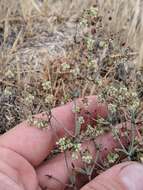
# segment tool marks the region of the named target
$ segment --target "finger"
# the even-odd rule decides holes
[[[132,162],[126,162],[113,167],[100,175],[93,180],[88,184],[84,186],[81,190],[103,190],[107,189],[112,190],[112,189],[121,190],[142,190],[143,188],[143,183],[142,185],[143,177],[143,167],[141,164]]]
[[[36,190],[38,185],[38,182],[35,170],[34,169],[28,161],[15,152],[8,149],[7,149],[0,147],[0,174],[4,174],[5,178],[3,181],[6,181],[13,186],[14,183],[15,185],[12,189],[12,187],[8,190],[13,189],[15,189],[16,183],[19,188],[19,190],[21,189],[32,190]],[[0,190],[1,188],[1,182],[0,184]]]
[[[16,152],[22,156],[29,161],[32,165],[36,166],[40,164],[47,156],[52,149],[57,139],[57,135],[60,136],[64,135],[68,133],[74,133],[75,125],[75,116],[73,112],[72,111],[73,103],[68,103],[70,104],[56,108],[52,110],[52,116],[51,121],[50,123],[52,127],[49,127],[45,130],[41,130],[34,127],[28,127],[29,125],[27,121],[24,122],[20,124],[0,137],[0,146],[10,149]],[[98,113],[98,115],[103,116],[107,115],[107,111],[106,107],[100,104],[98,104],[96,99],[93,95],[92,97],[88,97],[88,101],[89,105],[87,109],[91,114],[94,118]],[[41,118],[44,120],[48,119],[46,114],[40,114],[35,116],[37,117],[35,118]],[[82,102],[81,99],[77,102],[82,106]],[[88,120],[88,116],[86,119]]]
[[[76,170],[76,168],[81,168],[83,167],[83,163],[80,156],[79,155],[79,159],[75,160],[72,159],[71,156],[70,152],[66,152],[66,161],[65,158],[65,154],[61,154],[57,156],[51,160],[40,166],[37,170],[37,172],[41,186],[56,190],[56,189],[61,190],[65,187],[69,180],[69,178],[72,174],[73,170],[73,164]],[[115,148],[120,148],[120,143],[116,140],[114,138],[112,133],[111,132],[107,134],[97,137],[96,141],[96,145],[100,145],[100,153],[97,155],[98,150],[96,148],[95,143],[92,141],[88,141],[83,143],[82,146],[82,151],[86,150],[90,150],[89,151],[92,156],[94,160],[97,156],[98,155],[98,162],[103,162],[106,158],[109,153],[115,150]],[[126,146],[128,142],[123,138],[122,143]],[[119,128],[124,124],[116,126]],[[129,127],[127,124],[124,126]],[[47,177],[47,175],[49,176],[51,177]]]

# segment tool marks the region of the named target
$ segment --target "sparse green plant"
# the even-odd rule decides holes
[[[116,153],[109,153],[107,156],[107,157],[109,164],[114,164],[117,160],[119,157],[120,156]]]

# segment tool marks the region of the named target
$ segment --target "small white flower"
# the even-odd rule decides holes
[[[51,94],[48,94],[45,99],[45,103],[49,103],[49,104],[53,102],[54,98],[55,97]]]
[[[117,105],[113,104],[109,103],[111,104],[108,104],[108,108],[111,113],[116,113],[117,109]]]
[[[91,51],[91,49],[92,51],[94,46],[95,40],[93,40],[91,36],[87,37],[86,37],[85,41],[86,39],[86,43],[87,49]]]
[[[79,152],[81,149],[81,143],[76,143],[74,144],[73,145],[73,149],[75,152]]]
[[[88,125],[86,129],[85,134],[87,136],[91,136],[95,137],[95,132],[96,132],[95,128],[90,125]]]
[[[70,69],[70,65],[66,63],[64,63],[60,66],[62,66],[62,70],[65,71],[69,69]]]
[[[84,18],[82,18],[79,24],[81,26],[82,26],[86,27],[88,24],[88,20]]]
[[[110,86],[108,89],[107,95],[112,96],[116,96],[118,92],[118,89],[113,86]]]
[[[135,99],[129,107],[129,110],[134,111],[136,111],[140,105],[140,100],[139,99]]]
[[[87,164],[91,164],[93,160],[93,158],[89,151],[85,151],[82,156],[82,161]]]
[[[124,100],[124,96],[123,95],[119,95],[118,98],[118,102],[121,104]]]
[[[102,94],[98,94],[97,97],[98,101],[102,103],[105,102],[105,97],[104,99]]]
[[[104,41],[100,41],[99,44],[100,49],[101,48],[105,48],[107,45],[108,44]]]
[[[58,142],[55,143],[59,146],[60,151],[63,152],[73,147],[73,145],[71,141],[71,139],[64,137],[62,138],[60,138]]]
[[[6,77],[10,79],[14,77],[14,73],[10,70],[8,70],[5,74]]]
[[[42,84],[43,90],[47,90],[51,89],[51,81],[44,81]]]
[[[78,153],[76,152],[72,152],[72,160],[77,160],[78,158]]]
[[[83,116],[79,116],[81,117],[78,117],[78,122],[80,125],[84,124],[85,121]]]
[[[98,7],[92,7],[87,11],[91,14],[89,15],[96,17],[97,16],[99,11]]]
[[[6,87],[4,91],[4,95],[7,96],[11,96],[12,94],[12,89],[10,87]]]
[[[112,152],[108,154],[107,157],[108,162],[111,164],[115,163],[116,161],[119,157],[120,156],[116,153],[112,153]]]
[[[81,109],[80,108],[79,106],[75,105],[73,105],[72,110],[73,113],[79,113]]]
[[[132,92],[131,95],[133,98],[137,98],[138,96],[137,92]]]
[[[25,97],[25,102],[28,104],[32,104],[34,100],[34,96],[32,94],[28,94],[26,98]]]
[[[72,72],[74,76],[76,76],[80,74],[80,68],[78,67],[76,67],[72,70],[70,71]]]
[[[128,89],[124,86],[121,86],[119,89],[119,93],[123,95],[126,95],[128,93]]]

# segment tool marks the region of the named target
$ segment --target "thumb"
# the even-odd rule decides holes
[[[115,166],[103,173],[97,177],[89,183],[82,188],[81,190],[107,190],[105,189],[112,190],[114,189],[119,190],[143,190],[143,167],[141,164],[134,162],[127,162]]]

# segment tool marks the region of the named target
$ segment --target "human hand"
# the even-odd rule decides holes
[[[72,161],[71,157],[70,152],[67,153],[68,169],[65,162],[65,158],[63,153],[60,154],[48,161],[44,162],[45,158],[49,155],[53,148],[57,140],[57,136],[60,137],[64,136],[67,130],[74,134],[74,127],[75,119],[72,110],[73,103],[71,103],[66,105],[52,110],[52,115],[54,116],[51,120],[51,124],[52,128],[50,127],[44,130],[41,130],[31,126],[26,122],[20,124],[0,137],[0,190],[42,190],[40,189],[59,190],[68,189],[66,185],[70,176],[72,172]],[[90,190],[94,189],[99,190],[111,189],[122,190],[142,190],[143,188],[142,182],[143,178],[143,167],[139,164],[132,162],[126,162],[118,165],[101,174],[88,184],[81,188],[81,190]],[[105,118],[107,114],[107,110],[105,106],[96,103],[96,97],[88,97],[89,105],[88,110],[94,118],[97,114]],[[101,153],[103,157],[107,155],[111,150],[118,146],[115,142],[110,133],[108,135],[97,137],[97,142],[105,147],[106,147],[106,152]],[[93,142],[85,142],[82,146],[83,151],[87,147],[94,158],[96,155],[95,147]],[[74,166],[78,168],[82,167],[82,162],[79,158],[78,160],[74,161]],[[91,121],[90,120],[86,113],[82,113],[87,123]],[[46,119],[46,115],[40,114],[35,117]],[[80,105],[82,103],[79,101]]]

